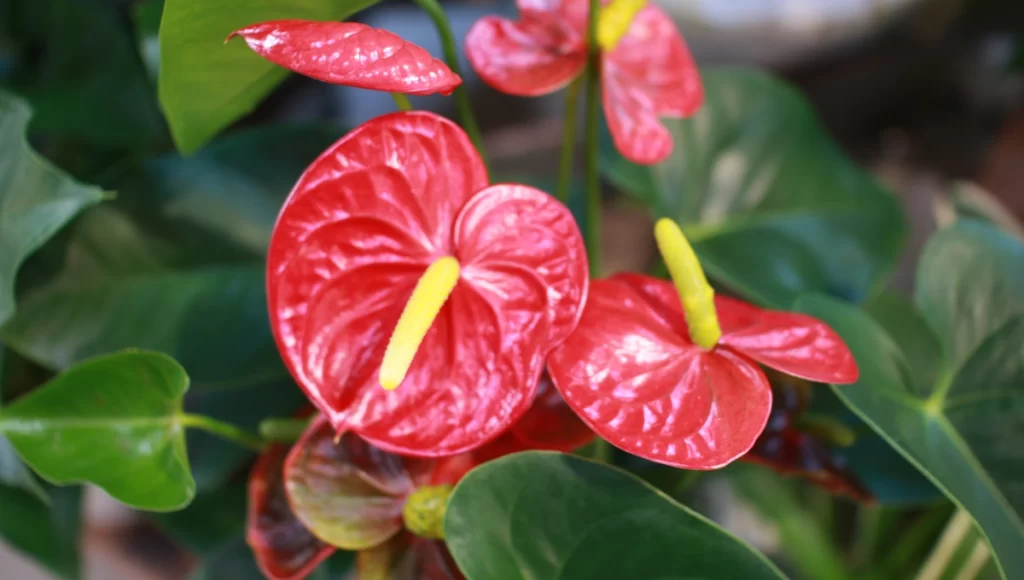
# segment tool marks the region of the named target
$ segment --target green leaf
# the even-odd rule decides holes
[[[217,142],[189,160],[173,155],[152,158],[129,170],[118,184],[119,200],[86,213],[74,225],[60,274],[46,285],[24,295],[18,314],[0,331],[0,335],[22,354],[51,368],[63,369],[86,358],[126,348],[143,348],[165,352],[180,362],[188,372],[193,386],[185,408],[253,430],[268,415],[289,414],[305,400],[282,363],[270,330],[266,305],[263,257],[279,207],[305,166],[343,132],[339,128],[298,126],[265,128],[241,132]],[[218,486],[252,454],[248,450],[196,431],[188,435],[194,473],[200,490]]]
[[[954,184],[947,195],[943,197],[937,197],[934,202],[937,221],[943,226],[949,225],[962,218],[974,219],[988,222],[1020,238],[1024,238],[1024,225],[1000,199],[978,185],[970,182],[960,182]]]
[[[166,0],[160,31],[159,97],[179,151],[192,153],[235,120],[249,112],[286,77],[288,71],[261,58],[240,41],[224,42],[230,33],[247,25],[277,19],[342,20],[380,0]]]
[[[14,313],[14,281],[21,263],[82,209],[101,200],[102,192],[97,188],[78,183],[41,158],[30,149],[25,139],[26,127],[31,116],[30,108],[21,100],[0,91],[0,326]]]
[[[44,478],[57,484],[90,482],[102,488],[119,501],[136,508],[158,511],[180,509],[191,501],[196,488],[187,461],[181,417],[181,400],[188,387],[188,376],[174,360],[160,353],[140,351],[126,351],[89,360],[75,366],[40,388],[0,410],[0,432],[6,435],[23,460]]]
[[[0,485],[0,512],[3,516],[0,520],[0,538],[19,551],[39,562],[59,577],[71,580],[79,578],[79,553],[78,546],[81,523],[81,487],[55,488],[50,491],[51,504],[47,505],[22,490]]]
[[[673,501],[640,480],[620,470],[574,456],[547,452],[527,452],[504,457],[475,468],[458,484],[448,506],[446,520],[446,540],[453,557],[469,579],[499,580],[525,578],[565,579],[576,578],[707,578],[735,579],[784,578],[765,557],[702,516]]]
[[[0,435],[0,486],[19,488],[33,495],[44,504],[49,504],[49,499],[44,489],[20,459],[13,448],[4,436]],[[0,345],[0,406],[2,406],[8,380],[12,380],[14,372],[18,369],[12,369],[13,363],[18,362],[17,355]]]
[[[683,228],[710,275],[751,299],[768,306],[786,309],[801,292],[819,292],[858,301],[868,297],[893,267],[905,239],[905,225],[901,206],[894,196],[846,157],[821,127],[807,101],[788,85],[763,73],[750,70],[713,68],[703,70],[706,104],[689,120],[664,120],[674,138],[674,154],[663,163],[646,167],[635,166],[618,155],[608,138],[604,140],[602,166],[612,182],[643,200],[657,217],[673,217]]]
[[[32,129],[72,136],[94,145],[124,148],[160,146],[168,141],[167,128],[157,105],[155,93],[137,54],[126,15],[117,3],[86,0],[48,0],[44,2],[19,3],[19,10],[12,11],[16,39],[24,52],[37,56],[16,75],[11,84],[14,90],[28,99],[36,111]]]
[[[823,298],[806,297],[797,304],[801,310],[825,320],[844,337],[859,362],[861,377],[857,385],[833,389],[849,406],[935,483],[943,492],[972,515],[991,545],[1005,578],[1024,577],[1024,488],[1019,485],[1019,475],[1024,469],[1024,454],[1012,434],[1024,431],[1024,243],[986,225],[966,221],[937,233],[927,246],[920,262],[917,280],[917,306],[930,327],[936,329],[944,359],[935,361],[939,377],[933,384],[919,384],[903,349],[879,324],[848,305]]]

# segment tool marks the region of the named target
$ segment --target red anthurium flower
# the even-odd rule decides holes
[[[501,434],[532,405],[547,354],[570,334],[579,320],[588,285],[587,263],[581,236],[568,209],[549,195],[525,185],[489,185],[482,161],[464,132],[449,120],[427,112],[403,112],[372,119],[333,145],[307,169],[285,203],[272,236],[268,260],[268,297],[272,327],[285,361],[302,388],[339,433],[351,430],[383,450],[418,456],[445,456],[476,448]]]
[[[659,117],[688,117],[702,105],[703,93],[698,70],[680,34],[668,15],[656,6],[646,4],[645,0],[614,0],[605,4],[600,16],[598,37],[602,50],[601,70],[603,106],[610,131],[616,146],[625,157],[636,163],[651,164],[666,159],[672,150],[672,136],[660,122]],[[516,22],[495,16],[482,18],[471,28],[466,41],[467,55],[474,69],[489,84],[503,92],[524,96],[538,96],[559,90],[583,72],[587,58],[587,32],[588,0],[517,0],[522,17]]]
[[[565,452],[571,452],[591,442],[595,437],[594,432],[581,420],[553,386],[549,375],[545,372],[540,381],[536,398],[533,404],[523,417],[498,438],[473,452],[474,461],[481,463],[504,455],[527,450],[543,450]]]
[[[826,324],[802,314],[762,310],[732,298],[714,296],[693,253],[678,227],[670,220],[660,220],[655,230],[658,243],[675,284],[633,273],[593,282],[584,314],[575,333],[549,357],[549,374],[567,402],[595,432],[620,448],[650,460],[688,469],[711,469],[721,467],[748,452],[764,428],[771,408],[772,389],[757,363],[810,380],[835,383],[856,382],[857,364],[843,341]]]
[[[805,381],[773,372],[767,372],[774,389],[774,397],[771,414],[765,429],[752,448],[741,460],[767,466],[781,474],[806,479],[834,494],[846,495],[863,503],[873,503],[876,499],[855,474],[846,467],[843,459],[833,451],[830,445],[845,446],[852,444],[855,436],[843,425],[827,417],[812,417],[807,412],[808,400],[811,395],[812,385]]]
[[[331,83],[369,89],[417,95],[450,94],[463,81],[445,63],[433,57],[424,49],[385,30],[372,28],[360,23],[293,20],[276,20],[253,25],[234,32],[228,37],[241,36],[253,51],[274,63],[315,79]]]

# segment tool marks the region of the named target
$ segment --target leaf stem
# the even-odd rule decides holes
[[[588,23],[588,39],[589,55],[586,72],[586,91],[584,140],[585,144],[587,200],[586,207],[586,232],[585,241],[592,279],[600,276],[601,246],[601,196],[598,151],[598,113],[600,70],[600,48],[597,41],[597,34],[600,5],[600,0],[590,0]]]
[[[605,439],[599,437],[594,440],[593,459],[601,463],[608,464],[612,464],[612,456],[613,452],[612,447]]]
[[[961,509],[957,511],[949,521],[933,550],[919,572],[916,580],[937,580],[942,577],[952,558],[957,549],[971,530],[972,522],[971,518],[966,511]]]
[[[556,191],[556,198],[564,203],[568,203],[569,197],[569,189],[573,172],[573,158],[576,142],[576,107],[579,96],[579,91],[582,84],[581,76],[570,84],[566,94],[563,128],[563,140],[561,149],[560,166]]]
[[[956,580],[974,580],[988,562],[990,554],[988,547],[985,541],[979,538],[975,543],[974,547],[968,559],[956,577]]]
[[[457,47],[447,16],[437,0],[414,0],[428,15],[432,20],[440,37],[446,62],[453,72],[465,80],[458,57]],[[454,96],[462,125],[486,164],[486,157],[479,127],[473,113],[464,82],[454,89]]]
[[[396,92],[392,92],[391,95],[399,111],[411,111],[413,107],[407,95],[400,93]]]
[[[299,439],[309,426],[311,418],[269,418],[261,422],[259,426],[259,434],[265,441],[277,443],[294,443]]]
[[[265,448],[265,441],[258,436],[233,425],[202,415],[184,413],[180,417],[180,424],[185,427],[199,429],[239,444],[259,452]]]

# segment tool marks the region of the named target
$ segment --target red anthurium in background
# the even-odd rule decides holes
[[[763,310],[731,298],[715,297],[689,244],[675,223],[663,218],[655,228],[656,239],[675,284],[634,273],[593,282],[584,314],[575,333],[549,357],[549,374],[567,402],[596,433],[626,451],[654,461],[689,469],[714,469],[725,465],[748,452],[764,428],[771,409],[772,390],[758,363],[798,377],[821,382],[848,383],[857,381],[857,365],[843,341],[826,324],[803,314]]]
[[[489,185],[484,166],[465,133],[452,122],[428,112],[402,112],[370,120],[332,146],[306,170],[285,203],[273,232],[268,257],[268,296],[272,328],[287,365],[305,392],[339,433],[353,431],[382,449],[410,455],[440,457],[471,450],[497,437],[525,413],[534,400],[547,354],[567,337],[579,321],[588,286],[587,262],[581,235],[568,209],[549,195],[525,185]]]
[[[874,496],[831,450],[825,443],[842,446],[853,443],[853,434],[842,425],[827,417],[821,417],[820,422],[812,421],[806,410],[811,385],[807,382],[769,372],[775,393],[771,414],[766,427],[750,451],[740,460],[767,466],[781,474],[799,477],[810,481],[832,493],[845,495],[865,503],[874,503]]]
[[[679,32],[669,17],[661,9],[642,0],[614,0],[602,8],[598,29],[598,39],[602,49],[601,72],[602,99],[607,122],[616,147],[628,159],[636,163],[653,164],[666,159],[672,150],[672,136],[661,123],[659,117],[686,117],[694,113],[703,102],[703,91],[698,70]],[[466,42],[467,55],[474,69],[489,84],[502,92],[524,96],[544,95],[562,88],[582,73],[587,59],[587,32],[588,0],[517,0],[522,17],[517,22],[494,16],[481,19],[470,30]]]
[[[335,84],[414,95],[425,95],[434,93],[449,94],[463,81],[445,63],[433,57],[424,49],[385,30],[372,28],[360,23],[293,20],[276,20],[252,25],[232,33],[228,39],[238,36],[242,37],[253,51],[274,63],[315,79]]]

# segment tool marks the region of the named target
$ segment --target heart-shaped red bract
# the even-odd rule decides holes
[[[734,299],[716,296],[715,302],[723,334],[715,349],[707,351],[691,343],[677,291],[670,282],[630,273],[592,283],[585,312],[575,333],[549,357],[549,374],[567,402],[596,433],[626,451],[651,460],[687,469],[714,469],[726,465],[748,451],[764,428],[771,409],[772,390],[757,362],[786,373],[821,382],[842,383],[856,381],[857,367],[844,342],[825,324],[806,315],[762,310]]]
[[[258,566],[265,576],[273,580],[301,580],[334,552],[334,548],[316,538],[294,515],[287,500],[283,478],[283,468],[289,449],[286,445],[273,445],[259,458],[250,475],[248,490],[247,524],[246,535],[247,542],[253,550]]]
[[[587,262],[581,235],[567,207],[545,193],[524,185],[503,184],[488,187],[484,165],[465,133],[452,122],[428,112],[403,112],[372,119],[333,145],[305,171],[284,205],[273,233],[268,258],[268,298],[272,328],[287,365],[302,388],[338,432],[353,431],[382,449],[403,454],[432,457],[453,455],[480,446],[502,433],[532,405],[546,356],[572,332],[580,317],[588,286]],[[413,289],[429,264],[444,256],[454,256],[462,265],[459,281],[427,333],[402,384],[392,392],[379,387],[379,369],[389,338]]]
[[[658,6],[648,5],[636,15],[625,35],[612,50],[601,55],[602,100],[607,123],[617,149],[629,160],[642,164],[657,163],[667,158],[672,149],[672,136],[660,122],[659,117],[688,117],[703,103],[703,90],[694,60],[671,19]],[[519,0],[520,21],[512,21],[498,17],[485,17],[476,23],[467,35],[466,50],[470,63],[483,80],[502,92],[523,96],[536,96],[551,93],[565,86],[582,72],[587,58],[586,24],[589,0]]]
[[[274,63],[306,76],[330,83],[368,89],[417,95],[425,95],[434,93],[449,94],[463,81],[445,63],[431,56],[426,50],[387,31],[352,22],[327,22],[296,20],[276,20],[252,25],[232,33],[228,38],[240,35],[253,51]]]

